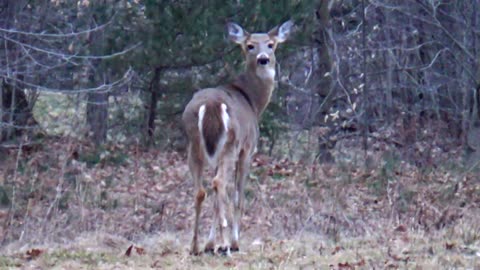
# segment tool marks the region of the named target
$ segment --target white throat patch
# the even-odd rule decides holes
[[[269,79],[274,80],[276,72],[275,73],[275,68],[271,67],[267,67],[269,68],[261,69],[257,69],[257,73],[256,71],[257,76],[261,78],[262,79]]]

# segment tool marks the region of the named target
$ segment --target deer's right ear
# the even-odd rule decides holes
[[[286,41],[292,31],[294,27],[294,25],[293,21],[290,20],[284,23],[279,27],[278,26],[268,32],[269,35],[275,38],[275,40],[279,43]]]
[[[242,44],[245,41],[246,37],[249,34],[245,31],[244,31],[242,27],[237,24],[233,23],[228,23],[227,25],[228,35],[229,39],[234,42],[238,44]]]

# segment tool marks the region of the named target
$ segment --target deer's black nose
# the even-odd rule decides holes
[[[261,65],[266,65],[271,61],[267,58],[259,58],[258,60],[257,58],[257,63]]]

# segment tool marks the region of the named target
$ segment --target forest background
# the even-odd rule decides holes
[[[480,63],[480,1],[408,0],[304,0],[257,1],[65,0],[4,0],[0,2],[0,258],[0,267],[81,268],[246,268],[360,268],[443,267],[477,269],[480,265]],[[297,27],[294,36],[277,50],[277,84],[271,103],[262,117],[260,143],[246,189],[247,208],[243,221],[245,250],[230,257],[188,256],[193,209],[192,183],[185,162],[186,139],[180,124],[181,111],[197,89],[225,83],[243,69],[240,50],[225,39],[225,23],[234,21],[249,31],[266,31],[291,18]],[[202,219],[204,236],[211,213],[211,202],[207,199],[207,212]]]

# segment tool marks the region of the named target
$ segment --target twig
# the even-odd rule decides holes
[[[77,59],[100,60],[104,60],[113,58],[118,56],[123,55],[133,50],[142,45],[142,42],[139,42],[134,45],[127,48],[119,52],[114,53],[107,55],[83,55],[67,54],[54,51],[48,50],[41,48],[28,44],[15,40],[4,35],[3,38],[6,40],[26,48],[30,48],[31,49],[48,55],[52,55],[68,61],[71,59]]]
[[[133,75],[133,71],[130,67],[124,74],[122,78],[118,80],[108,84],[103,84],[99,86],[91,88],[73,89],[65,89],[51,88],[44,86],[27,82],[23,80],[17,78],[11,77],[0,76],[6,79],[15,81],[25,85],[29,87],[34,88],[39,91],[51,92],[67,94],[75,94],[82,93],[98,91],[99,93],[110,92],[117,87],[124,85],[131,81]]]
[[[17,187],[16,183],[17,179],[20,160],[22,153],[22,147],[19,147],[18,150],[16,160],[14,173],[12,183],[12,195],[11,206],[9,210],[9,216],[6,220],[4,225],[4,229],[5,233],[2,240],[2,246],[6,242],[8,234],[8,231],[12,223],[14,215],[16,204],[15,206],[16,202],[15,198],[16,198]]]
[[[17,34],[30,36],[39,37],[62,38],[69,38],[78,36],[91,34],[93,32],[99,31],[105,28],[112,23],[112,19],[106,23],[83,31],[67,33],[54,34],[46,33],[40,33],[30,32],[12,29],[7,29],[0,27],[0,32],[2,32],[10,34]]]

